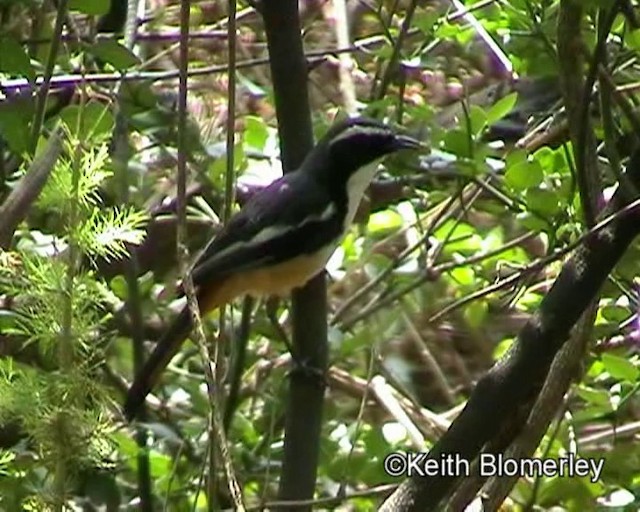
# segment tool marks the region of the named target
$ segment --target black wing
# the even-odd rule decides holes
[[[325,246],[334,243],[340,238],[344,214],[339,205],[333,202],[326,188],[304,173],[292,172],[277,180],[253,196],[206,248],[196,261],[192,273],[193,280],[196,285],[206,280],[218,278],[239,271],[276,264],[300,255],[314,252]]]

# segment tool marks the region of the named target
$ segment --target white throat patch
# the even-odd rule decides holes
[[[343,226],[345,234],[346,233],[354,219],[356,212],[365,191],[370,184],[381,162],[381,158],[360,168],[350,176],[347,182],[347,189],[348,207]]]

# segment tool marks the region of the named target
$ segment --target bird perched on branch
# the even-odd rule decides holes
[[[203,314],[219,307],[242,295],[282,295],[304,284],[323,269],[333,252],[342,240],[354,218],[357,208],[383,157],[403,149],[418,149],[423,145],[415,139],[398,133],[381,122],[359,117],[347,119],[334,125],[314,147],[298,169],[278,179],[252,197],[209,244],[195,262],[191,274],[200,308]],[[155,348],[129,389],[124,408],[126,418],[133,419],[149,393],[192,329],[191,315],[186,304]]]

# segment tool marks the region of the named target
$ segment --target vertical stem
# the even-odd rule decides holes
[[[54,510],[57,512],[64,512],[66,499],[66,483],[67,473],[66,462],[63,457],[59,457],[56,463],[54,479],[55,501]]]
[[[144,363],[145,353],[140,289],[138,284],[139,264],[136,250],[132,248],[130,252],[130,256],[125,265],[125,274],[128,290],[126,307],[132,327],[131,332],[132,350],[134,371],[138,372]],[[128,120],[122,109],[124,98],[122,86],[124,82],[119,81],[113,91],[117,99],[115,107],[116,111],[116,117],[113,141],[112,159],[118,170],[120,191],[119,198],[121,204],[128,205],[130,201],[129,196],[129,182],[128,163],[130,158],[129,141],[129,125]],[[149,454],[147,448],[148,435],[145,426],[136,426],[135,438],[138,449],[136,470],[139,502],[138,509],[142,512],[151,512],[153,508],[153,501],[152,497]],[[137,27],[137,14],[140,0],[127,0],[124,28],[123,45],[133,52]],[[147,412],[143,406],[138,416],[143,425],[147,420]]]
[[[30,145],[29,149],[30,153],[34,154],[42,125],[44,121],[47,97],[59,47],[67,9],[68,0],[58,0],[58,5],[54,30],[51,41],[50,51],[48,56],[43,77],[43,82],[38,93],[34,118],[32,126]]]
[[[226,223],[230,219],[234,197],[235,166],[234,157],[235,121],[236,72],[236,0],[229,0],[228,5],[228,26],[227,30],[228,38],[228,66],[229,64],[227,91],[227,116],[226,161],[225,192],[225,205],[223,215],[223,222]]]
[[[67,375],[74,371],[74,356],[73,321],[74,287],[79,252],[75,237],[75,232],[79,219],[79,186],[82,170],[81,166],[82,146],[78,140],[74,140],[82,125],[83,106],[86,100],[85,90],[83,87],[80,99],[78,120],[76,127],[69,127],[72,134],[70,147],[74,148],[71,165],[72,179],[72,195],[67,224],[67,232],[68,246],[65,282],[62,292],[63,301],[62,324],[57,346],[58,367],[62,375]],[[63,437],[65,432],[71,428],[72,417],[67,413],[66,404],[60,404],[55,417],[58,447],[58,455],[54,471],[55,507],[61,512],[65,509],[67,479],[68,475],[66,448]],[[67,405],[73,405],[66,398]]]
[[[221,454],[229,490],[234,503],[234,509],[240,512],[245,510],[242,500],[241,490],[233,470],[221,418],[215,378],[216,372],[216,361],[211,359],[200,317],[197,299],[187,264],[188,256],[185,246],[186,232],[186,198],[187,152],[186,127],[187,109],[189,42],[190,3],[184,0],[181,2],[180,19],[179,71],[178,111],[178,162],[177,197],[178,211],[177,238],[179,258],[182,274],[184,278],[183,283],[188,306],[193,320],[198,347],[204,366],[205,377],[211,410],[209,425],[209,449],[208,506],[209,510],[215,510],[215,475],[213,471],[214,457],[214,442],[219,447]]]

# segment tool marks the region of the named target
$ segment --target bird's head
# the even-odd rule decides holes
[[[361,117],[356,117],[344,120],[335,124],[329,129],[309,155],[306,164],[313,169],[319,177],[330,179],[333,183],[340,182],[345,183],[361,174],[364,180],[371,180],[378,162],[385,156],[403,149],[418,149],[423,147],[421,143],[412,137],[400,134],[390,127],[377,121]]]

